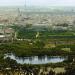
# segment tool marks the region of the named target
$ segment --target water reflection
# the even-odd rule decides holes
[[[13,54],[12,53],[10,54],[5,54],[4,58],[10,57],[9,58],[17,61],[17,63],[24,64],[41,64],[54,63],[62,62],[67,59],[67,57],[55,56],[45,56],[47,55],[43,56],[37,56],[25,57],[17,57]]]

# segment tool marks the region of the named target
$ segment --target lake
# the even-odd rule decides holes
[[[7,54],[5,54],[4,59],[8,57],[11,59],[16,60],[17,63],[24,64],[41,64],[54,63],[62,62],[67,59],[67,57],[57,56],[46,56],[48,55],[42,56],[37,56],[23,57],[16,57],[14,54],[10,53],[12,54],[9,53]]]

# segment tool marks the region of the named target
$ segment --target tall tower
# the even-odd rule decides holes
[[[22,15],[20,9],[21,8],[17,8],[16,12],[17,10],[17,16],[16,16],[14,21],[19,21],[19,20]]]
[[[25,5],[24,5],[26,9],[26,0],[25,1]]]
[[[22,16],[21,15],[21,12],[19,8],[18,9],[18,17]]]

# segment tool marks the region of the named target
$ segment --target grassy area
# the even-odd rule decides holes
[[[67,45],[66,44],[62,45],[57,45],[54,47],[45,48],[45,44],[41,41],[42,42],[38,42],[38,41],[34,43],[35,42],[31,43],[27,42],[23,41],[24,42],[18,42],[18,40],[15,44],[15,42],[6,44],[1,44],[0,47],[0,51],[5,53],[10,52],[11,52],[17,55],[18,56],[26,56],[39,55],[39,56],[44,55],[56,55],[54,56],[59,55],[57,56],[62,55],[74,54],[73,55],[75,54],[75,50],[73,49],[75,49],[75,45],[74,44],[70,45],[71,44]]]
[[[42,28],[41,31],[36,31],[36,30],[31,29],[31,26],[27,27],[18,25],[12,25],[11,28],[12,28],[16,31],[14,32],[17,32],[17,38],[22,39],[36,39],[36,36],[37,32],[39,32],[39,34],[38,38],[40,39],[44,39],[55,38],[60,39],[58,38],[63,38],[70,39],[75,38],[75,31],[61,31],[57,30],[45,29],[45,31],[42,31]]]

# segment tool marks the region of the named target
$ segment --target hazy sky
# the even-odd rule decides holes
[[[27,3],[26,5],[30,5],[29,6],[31,5],[32,6],[75,6],[75,0],[26,0],[26,4]],[[16,4],[16,6],[21,5],[25,5],[25,0],[0,0],[0,6],[6,6],[10,5],[13,6],[11,5],[15,6]]]

